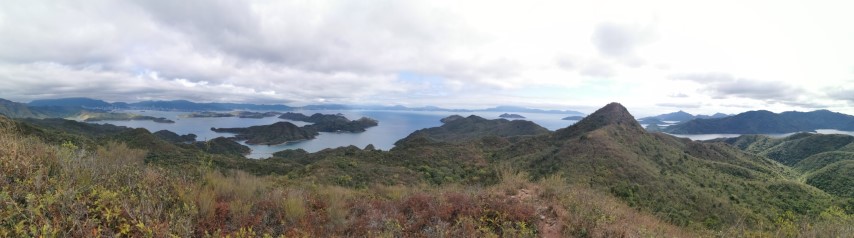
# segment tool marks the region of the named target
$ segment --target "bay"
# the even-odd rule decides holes
[[[250,147],[252,151],[247,158],[263,158],[270,157],[275,152],[287,149],[302,149],[310,152],[314,152],[329,148],[353,145],[362,148],[372,143],[376,149],[387,150],[393,148],[395,142],[420,129],[441,126],[440,119],[452,115],[459,115],[464,116],[475,115],[488,119],[498,119],[503,112],[459,112],[437,111],[396,111],[366,110],[362,111],[352,110],[335,111],[319,110],[309,110],[305,111],[293,111],[309,115],[316,113],[331,114],[340,113],[352,120],[362,117],[367,117],[379,120],[379,126],[368,128],[365,132],[357,133],[332,133],[322,132],[315,139],[275,145],[249,145],[241,143]],[[107,124],[137,128],[144,128],[152,132],[160,130],[167,130],[180,134],[196,134],[199,141],[209,140],[218,137],[231,137],[231,133],[219,133],[211,131],[210,127],[223,128],[246,127],[260,125],[268,125],[281,121],[287,121],[299,126],[310,124],[305,122],[293,121],[271,117],[258,119],[252,118],[225,117],[213,118],[181,118],[180,115],[188,114],[188,112],[127,110],[122,112],[158,117],[162,117],[175,121],[175,123],[156,123],[152,121],[100,121],[94,123]],[[523,120],[532,121],[552,131],[569,126],[577,122],[570,120],[560,120],[567,115],[542,113],[516,113],[527,117]]]

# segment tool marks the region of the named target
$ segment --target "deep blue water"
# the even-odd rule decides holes
[[[395,142],[420,129],[441,126],[440,119],[455,114],[465,116],[473,114],[489,119],[497,119],[501,113],[491,112],[469,112],[465,113],[436,111],[295,111],[308,115],[316,113],[322,113],[326,114],[341,113],[350,119],[354,120],[364,116],[379,120],[379,125],[361,133],[321,133],[316,139],[277,145],[248,145],[252,150],[249,158],[262,158],[269,157],[272,153],[283,150],[300,148],[310,152],[314,152],[324,149],[353,145],[362,148],[372,143],[377,149],[390,150]],[[152,132],[160,130],[168,130],[180,134],[196,134],[198,140],[203,141],[222,136],[229,137],[230,133],[217,133],[210,130],[211,127],[223,128],[236,127],[245,127],[257,125],[268,125],[280,121],[288,121],[301,126],[309,123],[292,121],[271,117],[260,119],[230,117],[220,118],[180,118],[179,116],[188,112],[142,111],[126,111],[132,113],[167,118],[177,122],[173,124],[156,123],[151,121],[111,121],[97,122],[137,128],[145,128]],[[527,117],[522,120],[530,120],[550,130],[555,130],[569,126],[575,122],[560,119],[568,115],[554,114],[526,113],[516,113]]]

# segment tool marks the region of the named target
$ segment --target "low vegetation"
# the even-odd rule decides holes
[[[196,143],[169,141],[146,130],[47,120],[17,122],[0,118],[0,155],[0,237],[58,236],[65,237],[119,236],[238,237],[279,236],[288,237],[752,237],[850,237],[854,232],[854,204],[834,179],[825,183],[841,190],[821,190],[800,181],[825,181],[821,170],[836,174],[851,170],[842,158],[832,161],[818,157],[838,158],[834,155],[814,154],[800,162],[813,173],[813,177],[767,158],[738,150],[751,142],[734,147],[719,142],[701,143],[656,133],[646,133],[620,104],[611,104],[571,127],[553,132],[540,133],[537,127],[514,126],[510,121],[455,117],[446,118],[441,129],[428,130],[401,141],[391,152],[351,146],[310,153],[300,150],[285,150],[261,161],[242,158],[243,148],[224,138]],[[510,130],[511,134],[488,133],[498,127]]]

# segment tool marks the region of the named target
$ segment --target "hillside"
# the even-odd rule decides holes
[[[820,110],[809,112],[798,112],[794,111],[781,113],[777,114],[769,111],[760,110],[741,113],[730,117],[710,119],[699,119],[693,120],[666,128],[665,132],[677,134],[757,134],[786,133],[806,131],[813,131],[817,129],[832,129],[854,131],[854,116],[824,110]]]
[[[1,218],[8,222],[0,225],[0,236],[36,236],[49,233],[58,236],[117,235],[142,236],[255,236],[270,235],[326,237],[334,236],[593,237],[715,237],[843,236],[854,231],[854,201],[835,196],[798,181],[801,173],[766,157],[741,151],[740,147],[769,148],[782,144],[757,137],[741,140],[738,148],[719,142],[696,142],[659,133],[646,133],[622,105],[612,102],[572,126],[551,132],[528,121],[488,120],[474,116],[453,116],[442,119],[443,126],[421,130],[400,141],[390,152],[350,146],[310,153],[300,150],[282,150],[269,159],[251,160],[241,157],[246,148],[224,137],[206,142],[187,143],[179,134],[169,133],[60,120],[30,120],[12,123],[0,120],[5,125],[0,137],[8,146],[0,148],[0,169],[8,178],[0,183],[9,193],[0,195]],[[844,163],[824,169],[831,175],[850,170]],[[54,191],[83,191],[74,200]],[[43,230],[31,228],[50,222],[51,226]],[[55,221],[51,217],[71,217],[76,219]],[[86,179],[89,173],[97,173],[98,180]],[[64,161],[84,161],[67,167]],[[12,224],[23,224],[24,229],[13,229]],[[81,207],[73,210],[53,209],[63,207]],[[146,199],[132,194],[147,194]],[[847,145],[838,150],[854,148]]]
[[[611,103],[572,126],[557,131],[552,135],[546,135],[519,142],[497,153],[496,160],[510,161],[518,167],[525,168],[538,178],[556,174],[564,176],[572,183],[582,184],[606,189],[630,204],[658,215],[668,221],[681,225],[700,224],[712,228],[732,225],[732,221],[741,221],[756,225],[769,222],[779,213],[789,211],[808,216],[816,215],[832,202],[833,198],[825,193],[812,187],[792,181],[788,175],[792,173],[788,168],[766,158],[746,153],[721,143],[703,143],[682,139],[659,133],[646,133],[621,104]],[[778,196],[781,192],[788,195]]]
[[[832,194],[843,197],[854,198],[854,169],[854,149],[854,137],[848,135],[800,133],[783,138],[776,139],[759,135],[753,135],[719,140],[736,146],[748,152],[762,155],[779,162],[793,167],[797,171],[801,173],[801,177],[806,183]]]
[[[377,120],[365,117],[352,121],[340,114],[326,114],[316,113],[310,116],[299,113],[288,112],[279,116],[279,118],[297,121],[311,122],[311,125],[304,126],[305,129],[321,132],[350,132],[354,133],[365,131],[367,128],[379,125]]]
[[[27,105],[3,99],[0,99],[0,114],[13,118],[39,118],[44,117],[44,115],[36,111],[31,110]]]

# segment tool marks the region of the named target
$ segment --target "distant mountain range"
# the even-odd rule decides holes
[[[757,111],[750,111],[727,117],[719,118],[701,119],[697,119],[664,128],[664,132],[679,134],[756,134],[779,133],[788,133],[806,131],[813,131],[817,129],[833,129],[849,131],[854,131],[854,116],[834,112],[826,110],[820,110],[809,112],[804,112],[790,111],[777,114],[769,111],[761,110]]]
[[[720,113],[716,113],[712,115],[693,115],[689,113],[680,110],[676,112],[658,115],[657,116],[645,117],[638,120],[640,122],[644,124],[662,124],[666,121],[671,121],[682,122],[689,121],[695,119],[699,119],[720,118],[729,116],[731,115]]]
[[[145,110],[176,111],[221,111],[244,110],[286,111],[301,110],[382,110],[405,111],[438,111],[461,112],[513,112],[576,115],[585,115],[581,112],[570,110],[546,110],[512,106],[501,106],[483,109],[450,109],[433,106],[417,107],[408,107],[400,105],[391,106],[371,105],[353,105],[333,104],[311,105],[296,107],[278,104],[252,104],[230,103],[200,103],[183,100],[161,101],[145,101],[133,103],[120,102],[110,103],[102,100],[77,97],[75,98],[66,98],[35,100],[23,106],[30,107],[51,107],[74,108],[109,110],[120,109]],[[23,117],[41,117],[34,113],[19,112],[23,109],[13,109],[10,117],[20,117],[14,115],[27,115]],[[21,105],[16,105],[15,108],[21,107]],[[15,102],[7,101],[6,104]],[[5,113],[1,109],[0,113]]]

